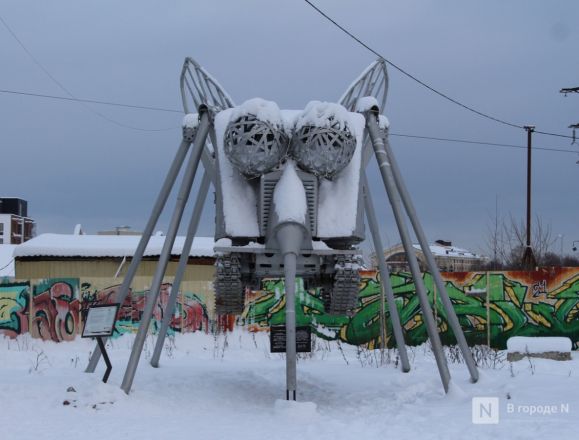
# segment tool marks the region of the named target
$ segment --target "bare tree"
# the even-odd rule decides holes
[[[523,269],[522,258],[526,245],[526,228],[524,220],[518,220],[511,214],[506,218],[500,218],[498,212],[487,226],[486,244],[491,260],[488,264],[487,268],[492,270],[509,269]],[[531,233],[531,245],[538,265],[553,265],[554,259],[553,254],[549,252],[549,248],[553,245],[554,241],[552,237],[552,232],[550,224],[545,224],[540,217],[536,216]],[[557,264],[561,263],[560,258]]]
[[[572,256],[568,255],[567,255],[562,258],[562,266],[567,267],[579,267],[579,257]]]

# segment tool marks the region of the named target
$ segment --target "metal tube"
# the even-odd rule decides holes
[[[370,191],[365,173],[364,172],[363,178],[365,190],[365,206],[366,216],[373,240],[374,249],[378,260],[378,264],[381,277],[381,288],[382,292],[381,311],[383,316],[384,309],[383,299],[385,295],[388,304],[393,331],[400,358],[402,371],[406,372],[410,371],[410,367],[399,314],[396,303],[390,279],[390,274],[385,261],[382,242]],[[385,341],[385,334],[380,335]],[[386,333],[383,329],[381,332]]]
[[[130,392],[151,319],[171,252],[182,216],[200,160],[210,124],[208,112],[203,112],[200,120],[191,154],[177,198],[175,209],[173,213],[163,247],[151,285],[151,289],[148,295],[145,307],[127,366],[121,387],[127,394]]]
[[[164,342],[175,307],[181,283],[189,258],[190,252],[198,227],[203,209],[208,193],[211,180],[209,175],[206,171],[203,176],[190,222],[188,228],[186,237],[179,263],[174,279],[167,305],[166,305],[163,316],[162,324],[158,334],[156,343],[150,364],[154,367],[158,367],[161,354]]]
[[[114,301],[118,303],[123,304],[128,294],[129,290],[153,231],[161,214],[181,168],[192,141],[192,136],[188,136],[184,131],[184,137],[175,156],[156,200],[150,216],[131,261],[119,290]],[[96,345],[85,372],[93,373],[95,370],[101,355],[98,345]]]
[[[403,215],[399,194],[394,181],[390,164],[384,148],[384,143],[377,122],[377,118],[375,114],[369,112],[366,116],[366,123],[378,163],[381,174],[390,202],[401,238],[408,260],[409,265],[415,284],[416,290],[426,327],[445,392],[448,392],[450,379],[450,375],[439,335],[420,270],[417,259]]]
[[[478,381],[479,374],[475,363],[451,301],[448,295],[445,284],[441,277],[440,272],[431,251],[423,229],[418,219],[413,203],[400,172],[398,165],[387,138],[384,143],[385,150],[390,163],[390,168],[401,198],[422,250],[429,270],[432,275],[444,309],[446,313],[448,322],[454,334],[470,374],[472,383]]]
[[[292,222],[287,222],[279,225],[276,231],[276,237],[279,243],[280,251],[284,258],[284,279],[286,303],[285,308],[286,342],[286,400],[296,400],[297,378],[297,369],[296,364],[297,360],[296,349],[296,330],[295,301],[295,282],[297,266],[297,258],[300,251],[304,235],[304,225]]]
[[[296,326],[295,303],[295,282],[297,258],[296,254],[292,253],[288,253],[284,255],[284,278],[286,304],[285,308],[286,330],[286,400],[296,400],[297,378],[297,368],[296,364],[297,360],[296,347]]]

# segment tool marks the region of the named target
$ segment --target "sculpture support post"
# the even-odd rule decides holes
[[[296,333],[295,298],[295,280],[297,256],[291,252],[284,255],[284,279],[286,302],[286,310],[285,310],[286,324],[286,400],[296,400],[297,378],[297,372]]]
[[[479,377],[479,373],[463,332],[452,304],[447,292],[446,287],[431,251],[422,226],[419,221],[411,198],[402,177],[397,163],[390,146],[387,137],[384,143],[385,150],[390,163],[390,167],[397,187],[407,213],[425,257],[428,268],[434,279],[435,285],[446,313],[448,323],[454,334],[470,374],[472,382],[477,382]]]
[[[208,111],[203,111],[201,116],[190,158],[177,197],[176,205],[171,220],[156,270],[154,274],[147,300],[125,373],[121,387],[128,395],[131,388],[146,337],[150,322],[160,289],[177,232],[182,216],[185,205],[189,196],[194,179],[200,160],[208,133],[210,124]]]
[[[381,277],[381,284],[382,296],[385,296],[388,303],[390,318],[392,324],[393,332],[400,357],[402,371],[406,372],[410,371],[410,367],[400,319],[390,280],[390,274],[384,258],[383,247],[378,225],[369,187],[365,173],[363,177],[365,193],[365,207],[366,215],[373,240],[374,249],[378,260],[378,264]],[[385,330],[381,330],[381,338],[385,339]],[[383,315],[383,304],[381,304]]]
[[[176,272],[168,301],[164,310],[162,324],[158,334],[155,347],[150,364],[154,367],[158,367],[161,353],[170,322],[174,312],[181,282],[188,262],[191,248],[196,234],[200,219],[211,181],[209,173],[205,172],[200,186],[184,244],[178,267]]]
[[[176,180],[192,141],[192,134],[188,133],[188,129],[184,127],[183,139],[171,165],[161,189],[156,200],[150,216],[131,261],[120,288],[114,300],[118,303],[123,304],[128,294],[131,285],[151,236]],[[101,356],[101,352],[97,344],[96,345],[85,372],[94,372]]]
[[[379,168],[390,202],[412,274],[426,327],[445,392],[449,391],[450,375],[439,335],[420,270],[415,252],[403,214],[399,194],[394,181],[391,168],[377,121],[377,112],[367,112],[366,117],[366,123],[377,160]]]
[[[295,284],[297,259],[304,236],[303,225],[291,222],[279,224],[276,235],[279,244],[280,250],[284,258],[284,280],[286,304],[285,308],[286,342],[286,400],[296,400],[297,378],[296,332],[295,299]]]

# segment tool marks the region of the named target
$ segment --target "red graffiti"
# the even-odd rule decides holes
[[[73,287],[65,282],[56,282],[47,290],[39,294],[34,295],[32,303],[33,309],[33,316],[31,332],[33,337],[39,337],[45,340],[52,340],[56,342],[73,340],[75,336],[79,331],[80,304],[75,295]]]
[[[89,300],[83,296],[83,310],[94,304],[113,304],[117,302],[118,293],[120,289],[120,285],[115,285],[101,290],[91,295]],[[120,307],[117,316],[117,320],[132,320],[133,309],[131,299],[131,289],[129,289],[128,293]]]
[[[202,303],[201,303],[195,298],[189,298],[185,297],[182,305],[183,313],[183,332],[192,332],[202,330],[208,331],[209,323],[207,312]]]

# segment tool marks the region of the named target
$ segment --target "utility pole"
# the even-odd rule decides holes
[[[570,88],[562,88],[559,93],[563,93],[565,97],[570,93],[579,93],[579,87],[574,87]],[[575,123],[577,124],[573,124],[569,125],[569,128],[573,129],[573,140],[572,144],[575,144],[576,140],[576,130],[579,129],[579,123]]]
[[[535,130],[535,126],[528,125],[523,127],[527,132],[527,202],[526,225],[526,244],[522,259],[522,264],[525,269],[532,270],[536,267],[536,260],[531,245],[531,177],[532,161],[531,163],[532,155],[532,134]]]

